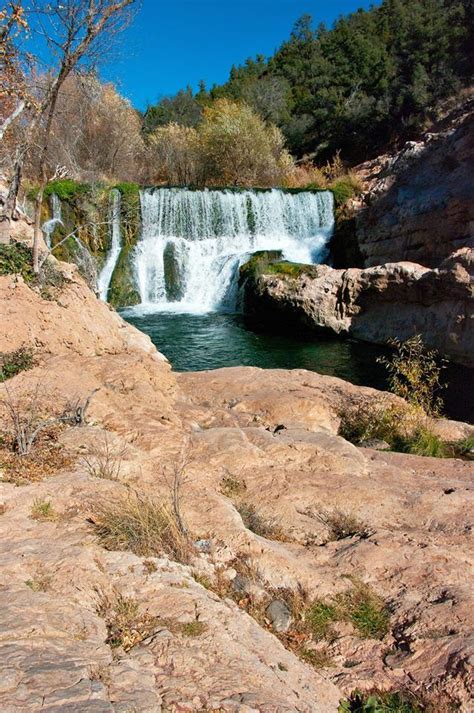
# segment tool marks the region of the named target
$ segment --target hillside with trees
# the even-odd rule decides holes
[[[188,126],[197,124],[204,107],[223,97],[247,103],[266,121],[274,122],[282,131],[291,152],[298,156],[308,154],[323,161],[340,151],[345,160],[359,161],[415,136],[429,121],[436,101],[458,91],[473,75],[474,13],[472,0],[385,0],[380,5],[367,11],[361,10],[339,19],[330,30],[324,24],[313,29],[312,18],[306,14],[297,22],[288,40],[269,59],[262,56],[247,60],[242,67],[232,67],[228,82],[207,91],[203,84],[194,96],[189,88],[148,108],[144,118],[145,131],[152,131],[158,126],[171,121]]]

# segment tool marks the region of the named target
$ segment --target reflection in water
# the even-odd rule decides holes
[[[158,349],[166,355],[176,371],[196,371],[231,366],[254,366],[264,368],[305,369],[342,378],[353,383],[383,389],[387,388],[385,368],[376,361],[377,357],[386,352],[383,348],[359,342],[317,337],[313,336],[309,339],[301,339],[295,334],[280,334],[258,331],[242,315],[213,313],[199,314],[154,312],[141,315],[133,310],[124,311],[123,316],[150,337]],[[461,366],[451,365],[442,373],[449,386],[442,393],[445,403],[445,414],[460,420],[473,420],[472,405],[474,401],[474,372]]]

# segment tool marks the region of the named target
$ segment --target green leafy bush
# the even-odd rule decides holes
[[[22,242],[11,242],[8,244],[0,244],[0,275],[15,274],[21,274],[25,282],[32,282],[35,278],[32,266],[32,253],[30,248]]]
[[[390,340],[390,344],[395,348],[395,352],[390,358],[382,357],[378,359],[379,363],[385,365],[389,374],[390,390],[426,414],[434,417],[439,416],[444,403],[438,393],[442,387],[440,383],[440,374],[443,366],[438,363],[437,351],[426,349],[420,335],[416,335],[403,342],[395,339]]]

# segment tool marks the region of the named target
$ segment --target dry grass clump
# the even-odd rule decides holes
[[[221,493],[227,497],[232,498],[242,495],[242,494],[247,488],[245,481],[235,477],[236,476],[228,475],[221,478],[220,489]]]
[[[199,637],[207,630],[207,625],[197,619],[187,622],[179,622],[173,619],[152,616],[147,610],[141,611],[139,603],[133,598],[124,596],[114,591],[112,595],[101,595],[97,605],[97,612],[105,621],[108,633],[106,641],[113,649],[122,648],[126,653],[153,634],[157,629],[166,628],[172,633],[188,637]]]
[[[288,539],[282,529],[278,524],[275,518],[270,518],[259,512],[253,504],[245,501],[240,501],[236,506],[239,513],[246,528],[252,532],[268,539],[280,541],[287,541]]]
[[[127,652],[140,643],[154,632],[158,620],[147,612],[140,612],[139,604],[132,598],[117,593],[112,597],[102,596],[97,606],[97,612],[106,622],[108,634],[106,641],[112,648],[120,647]]]
[[[177,521],[172,507],[165,503],[137,493],[128,493],[126,495],[98,506],[95,510],[93,518],[94,526],[99,544],[109,550],[130,550],[139,556],[151,557],[165,554],[172,559],[182,562],[188,562],[193,552],[193,546],[186,532],[184,532]]]
[[[304,661],[312,666],[316,669],[329,668],[333,666],[334,662],[327,648],[319,649],[303,649],[299,652],[299,657]]]
[[[207,626],[205,623],[198,620],[194,620],[189,622],[181,623],[180,628],[182,634],[187,637],[196,637],[201,635],[207,630]]]
[[[358,537],[363,540],[372,534],[372,530],[352,513],[336,508],[331,511],[323,510],[316,514],[318,520],[327,527],[330,541],[338,541],[350,537]]]
[[[0,414],[2,418],[2,428],[0,432],[0,465],[5,471],[5,480],[19,484],[35,481],[54,473],[70,464],[73,460],[65,452],[58,442],[60,433],[65,427],[83,425],[87,409],[95,390],[84,399],[66,400],[59,407],[57,395],[48,392],[40,379],[33,384],[26,382],[16,384],[14,388],[10,388],[7,383],[3,384],[0,400]]]
[[[51,501],[43,499],[39,498],[35,499],[31,508],[30,515],[31,518],[36,520],[43,521],[52,521],[57,518],[57,514],[51,502]]]
[[[36,568],[34,573],[31,578],[25,581],[26,586],[28,586],[32,591],[37,592],[45,592],[49,590],[51,586],[52,579],[52,575],[43,565],[39,564]]]

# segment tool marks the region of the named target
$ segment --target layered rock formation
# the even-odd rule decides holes
[[[429,132],[420,141],[407,143],[399,153],[382,156],[355,168],[356,172],[366,187],[361,202],[354,204],[355,220],[352,237],[356,242],[362,256],[364,266],[378,265],[390,262],[411,261],[430,267],[436,267],[454,251],[462,247],[474,247],[474,185],[472,179],[472,167],[474,163],[474,100],[472,91]],[[354,246],[348,251],[348,259],[353,258]],[[339,252],[343,252],[343,246],[339,245]],[[348,235],[340,237],[347,241]]]
[[[16,276],[0,277],[1,321],[0,352],[10,351],[26,344],[35,348],[36,367],[7,381],[10,394],[21,394],[41,383],[43,410],[96,391],[89,406],[87,426],[63,429],[58,438],[69,463],[23,480],[20,488],[12,481],[9,462],[2,460],[0,491],[1,564],[0,705],[1,711],[207,711],[336,713],[339,700],[357,687],[425,691],[440,705],[446,695],[467,713],[473,692],[469,663],[472,652],[472,561],[469,557],[472,463],[451,459],[433,459],[357,448],[337,435],[341,411],[382,399],[381,393],[309,372],[240,368],[176,375],[147,339],[99,302],[69,267],[66,283],[46,299]],[[160,552],[144,558],[126,550],[106,550],[98,542],[93,524],[98,507],[134,493],[157,499],[169,497],[170,476],[185,449],[186,463],[180,508],[197,547],[188,564],[180,564]],[[263,611],[289,591],[304,593],[307,600],[328,600],[361,581],[385,601],[390,616],[386,632],[378,638],[364,638],[350,621],[334,622],[330,637],[306,641],[310,652],[303,661],[297,656],[298,631],[277,638],[270,615],[258,620],[250,616],[260,602]],[[96,478],[82,455],[105,436],[121,450],[121,466],[113,479]],[[354,514],[364,527],[351,536],[333,539],[319,514],[337,509]],[[128,645],[114,643],[110,616],[125,606],[148,630],[141,636],[139,623],[128,632]],[[264,536],[248,529],[241,517],[250,503],[261,519],[275,523]],[[34,517],[39,502],[50,502],[54,517]],[[471,434],[472,428],[450,423],[454,439]],[[229,582],[223,590],[211,583]]]
[[[259,315],[267,322],[273,319],[303,325],[310,330],[328,332],[384,345],[390,338],[406,339],[420,333],[425,344],[436,349],[452,360],[474,367],[474,251],[464,248],[453,254],[436,269],[430,269],[411,262],[399,262],[363,269],[336,270],[326,265],[301,266],[278,262],[276,255],[270,253],[255,259],[242,268],[246,310]]]

